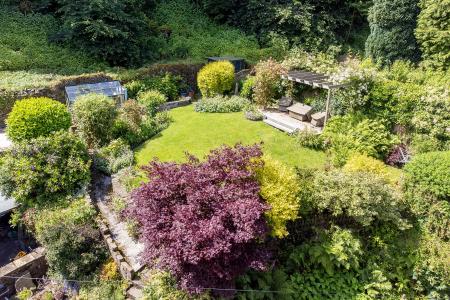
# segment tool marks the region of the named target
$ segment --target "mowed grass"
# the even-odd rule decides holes
[[[181,162],[186,160],[186,151],[200,158],[204,157],[210,150],[225,144],[232,145],[239,143],[247,145],[263,142],[263,152],[269,154],[274,158],[290,166],[295,166],[313,168],[321,168],[325,162],[325,156],[323,152],[311,150],[298,146],[293,138],[282,132],[260,121],[256,122],[247,120],[242,113],[199,113],[195,112],[192,105],[175,109],[170,112],[174,121],[169,127],[153,138],[149,140],[136,150],[136,161],[138,165],[144,165],[156,158],[162,161],[174,161]]]

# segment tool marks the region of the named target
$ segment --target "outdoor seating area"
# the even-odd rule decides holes
[[[320,88],[328,90],[328,92],[325,111],[314,112],[312,107],[303,103],[294,103],[293,99],[286,97],[282,97],[278,102],[278,112],[268,111],[264,112],[264,122],[274,127],[289,133],[299,130],[311,129],[313,132],[321,133],[330,115],[330,103],[332,95],[332,91],[346,86],[345,84],[338,84],[332,81],[328,75],[319,73],[299,70],[301,71],[291,71],[286,74],[281,76],[282,79],[291,81],[311,86],[314,88]]]

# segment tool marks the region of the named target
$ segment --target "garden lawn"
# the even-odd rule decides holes
[[[138,165],[145,165],[155,157],[163,161],[185,161],[185,151],[201,158],[211,150],[224,144],[233,145],[240,142],[246,145],[263,142],[264,153],[269,154],[274,158],[292,166],[296,166],[312,168],[321,168],[325,162],[325,156],[323,152],[311,150],[298,146],[293,138],[282,132],[260,121],[256,122],[247,120],[242,113],[201,113],[195,112],[192,105],[175,109],[170,112],[174,122],[168,128],[136,149],[136,160]]]

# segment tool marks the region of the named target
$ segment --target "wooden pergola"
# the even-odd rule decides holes
[[[308,85],[314,87],[326,89],[328,90],[326,105],[325,118],[324,124],[326,124],[329,117],[330,102],[333,90],[347,86],[344,84],[337,84],[332,81],[329,76],[324,74],[313,72],[301,70],[299,71],[290,71],[286,74],[282,75],[282,79],[288,80]]]

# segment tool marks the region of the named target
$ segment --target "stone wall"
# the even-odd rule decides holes
[[[162,105],[161,110],[169,110],[175,108],[189,105],[191,102],[191,97],[183,97],[183,99],[182,100],[167,102],[166,103]]]
[[[44,255],[46,249],[39,247],[28,254],[0,268],[0,283],[8,287],[9,291],[7,296],[15,294],[15,283],[17,279],[7,277],[18,277],[22,276],[26,272],[30,272],[32,278],[41,278],[46,274],[48,266]]]

